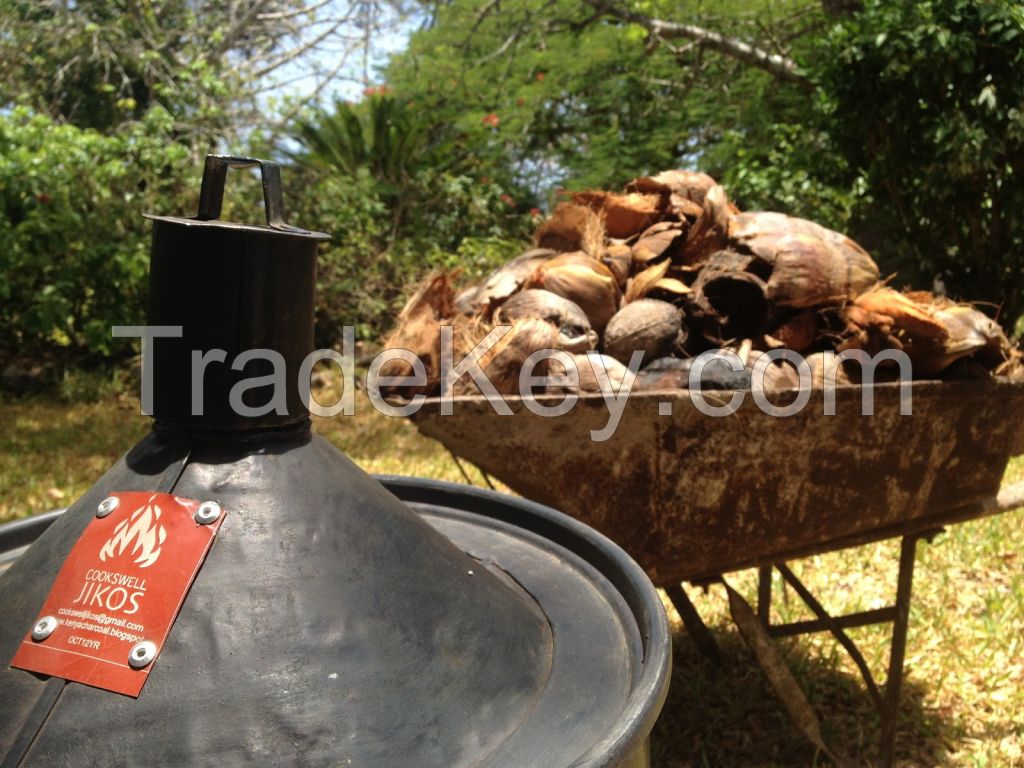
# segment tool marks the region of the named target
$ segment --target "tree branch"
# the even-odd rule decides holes
[[[767,72],[779,80],[795,84],[806,89],[813,87],[811,81],[799,72],[797,64],[786,56],[764,50],[748,43],[699,26],[657,19],[623,8],[608,0],[584,0],[591,6],[605,15],[643,27],[653,36],[665,39],[688,39],[699,45]]]

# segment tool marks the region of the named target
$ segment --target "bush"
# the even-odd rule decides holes
[[[0,356],[56,354],[63,361],[121,354],[128,348],[126,341],[112,339],[110,325],[139,323],[144,319],[150,227],[141,215],[145,212],[181,214],[184,205],[194,206],[194,192],[182,182],[183,174],[194,175],[196,164],[188,149],[172,140],[172,116],[157,107],[119,135],[105,136],[94,131],[56,123],[49,118],[18,108],[0,116],[0,293]]]
[[[411,285],[433,269],[462,270],[467,279],[473,279],[524,247],[534,219],[531,194],[499,167],[480,156],[475,141],[410,102],[397,100],[385,86],[358,105],[337,102],[329,112],[321,110],[295,124],[291,144],[300,146],[292,176],[299,184],[290,196],[297,222],[333,235],[320,260],[317,341],[324,346],[338,343],[343,325],[354,325],[360,339],[377,339],[392,326]]]
[[[317,344],[328,347],[340,342],[342,326],[355,325],[357,338],[376,339],[389,330],[406,300],[410,286],[435,269],[462,270],[465,279],[475,279],[525,247],[530,218],[514,211],[502,197],[501,188],[476,185],[464,177],[436,179],[436,183],[445,190],[415,212],[416,220],[403,227],[405,232],[395,236],[392,229],[392,210],[365,183],[329,174],[308,189],[308,196],[296,210],[296,220],[306,226],[331,233],[331,239],[321,252],[318,265]]]

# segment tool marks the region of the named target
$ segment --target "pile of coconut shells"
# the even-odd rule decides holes
[[[576,358],[580,391],[597,391],[603,381],[619,386],[635,353],[644,353],[633,390],[687,388],[692,359],[710,349],[732,349],[746,366],[745,375],[723,365],[705,367],[704,388],[747,389],[754,364],[763,353],[785,347],[805,357],[818,384],[824,372],[824,352],[902,350],[911,359],[914,378],[973,378],[1020,374],[1019,356],[998,324],[974,307],[921,291],[898,291],[886,284],[871,256],[852,239],[810,221],[775,212],[740,212],[713,178],[703,173],[675,170],[633,180],[622,193],[589,190],[561,203],[535,233],[535,247],[495,270],[479,284],[459,288],[453,275],[434,274],[421,284],[401,314],[386,347],[410,349],[423,360],[427,375],[421,385],[390,391],[390,395],[436,394],[440,387],[440,328],[452,326],[455,360],[472,351],[495,325],[512,326],[495,346],[474,353],[494,387],[502,394],[519,392],[519,372],[529,355],[541,349],[559,349]],[[787,389],[800,383],[796,367],[775,361],[764,371],[764,389]],[[858,364],[847,361],[836,372],[839,384],[858,382]],[[407,363],[392,360],[380,373],[403,377],[412,373]],[[563,373],[556,360],[533,369],[534,375]],[[880,364],[875,380],[900,373],[895,363]],[[464,376],[455,392],[475,393],[478,385]]]

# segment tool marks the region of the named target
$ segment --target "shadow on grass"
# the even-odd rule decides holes
[[[674,639],[674,665],[672,683],[666,703],[652,735],[652,766],[659,768],[792,768],[834,765],[805,738],[791,719],[737,631],[717,628],[711,630],[722,652],[721,666],[716,666],[699,652],[684,630],[677,629]],[[860,678],[840,668],[838,657],[823,658],[798,640],[774,640],[818,715],[825,741],[835,753],[859,766],[874,766],[881,723]],[[947,745],[956,738],[957,724],[925,708],[926,687],[911,678],[904,678],[895,764],[899,766],[949,766]]]

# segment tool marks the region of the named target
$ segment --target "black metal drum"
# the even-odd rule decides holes
[[[565,515],[524,500],[451,484],[397,477],[371,478],[324,440],[314,437],[292,373],[312,347],[312,261],[318,236],[283,225],[275,172],[263,164],[269,218],[267,228],[214,223],[227,165],[250,161],[213,158],[207,162],[203,197],[207,221],[159,220],[155,234],[151,323],[185,329],[156,359],[153,375],[155,428],[67,511],[0,526],[0,753],[4,765],[272,765],[438,768],[566,768],[573,766],[637,768],[648,765],[647,739],[668,690],[671,636],[658,594],[640,568],[612,542]],[[171,494],[176,498],[214,502],[227,513],[137,698],[7,666],[22,644],[40,642],[32,632],[55,579],[84,530],[105,513],[105,498],[134,491]],[[189,358],[219,347],[234,355],[247,347],[279,350],[289,375],[285,409],[254,416],[229,408],[237,371],[227,371],[204,389],[206,412],[197,416],[187,397],[195,392]],[[251,389],[249,406],[267,395]]]

